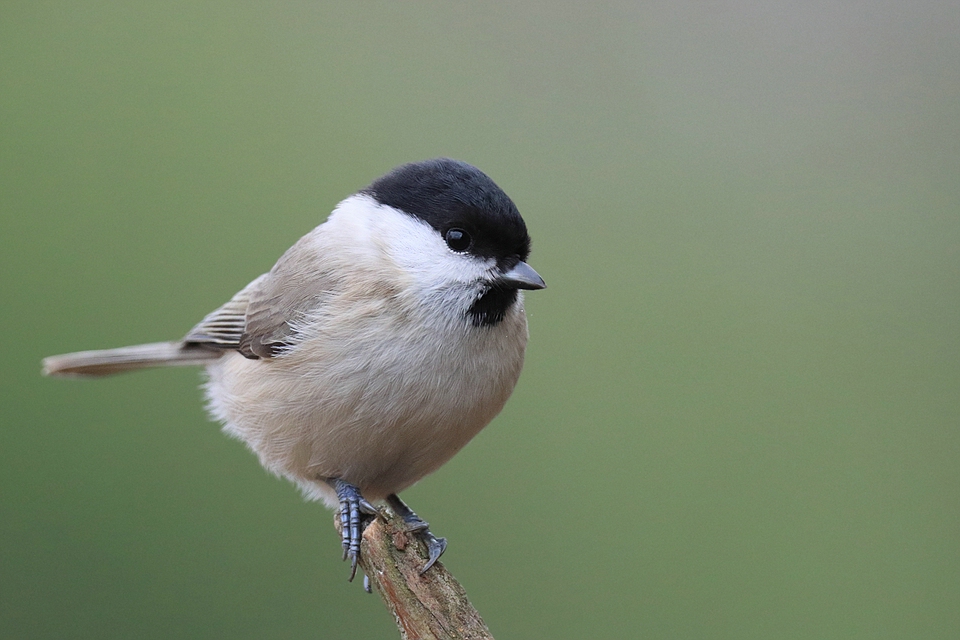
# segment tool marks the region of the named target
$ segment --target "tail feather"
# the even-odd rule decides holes
[[[196,345],[185,345],[180,342],[160,342],[105,350],[87,351],[47,357],[43,361],[43,375],[66,377],[96,377],[144,368],[162,366],[201,365],[221,357],[223,352],[203,348]]]

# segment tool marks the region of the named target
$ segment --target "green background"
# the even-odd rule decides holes
[[[111,2],[7,2],[0,4],[0,273],[3,349],[0,384],[0,632],[4,638],[393,638],[397,631],[377,598],[348,583],[330,513],[260,469],[254,457],[204,417],[195,369],[162,370],[89,382],[43,379],[38,364],[46,354],[175,338],[270,265],[342,199],[398,163],[442,155],[468,160],[489,173],[517,202],[535,240],[531,260],[550,288],[527,296],[532,336],[525,373],[504,413],[453,461],[404,495],[451,545],[444,559],[499,638],[960,638],[960,4],[944,2],[365,3]]]

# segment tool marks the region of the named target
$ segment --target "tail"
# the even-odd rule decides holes
[[[51,376],[74,377],[97,377],[144,368],[162,366],[199,365],[208,363],[222,356],[224,352],[178,342],[160,342],[105,350],[87,351],[48,357],[43,360],[43,374]]]

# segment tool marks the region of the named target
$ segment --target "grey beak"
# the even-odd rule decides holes
[[[545,282],[534,269],[525,262],[521,261],[508,271],[504,272],[498,279],[498,282],[509,287],[520,289],[535,290],[547,288]]]

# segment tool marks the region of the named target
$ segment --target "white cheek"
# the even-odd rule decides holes
[[[449,249],[438,231],[425,222],[387,206],[380,206],[375,223],[376,230],[373,236],[383,251],[412,278],[418,286],[425,289],[464,286],[474,289],[480,287],[483,281],[487,280],[496,266],[495,260],[457,253]]]
[[[338,262],[335,268],[355,270],[362,265],[362,270],[378,281],[394,283],[417,300],[419,305],[430,313],[461,318],[488,286],[488,282],[496,267],[496,260],[455,253],[449,249],[438,231],[425,222],[391,207],[381,205],[367,195],[360,194],[349,197],[339,204],[314,240],[317,254]]]

